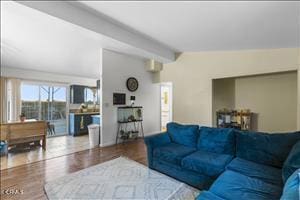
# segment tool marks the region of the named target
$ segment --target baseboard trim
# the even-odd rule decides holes
[[[111,146],[116,144],[115,140],[111,141],[105,143],[102,143],[98,146],[103,147]],[[155,131],[157,132],[153,132],[145,133],[145,138],[147,136],[154,135],[160,133],[160,131]],[[142,138],[140,135],[138,138]],[[122,143],[120,141],[117,143]]]
[[[111,146],[116,144],[115,141],[108,141],[110,142],[102,143],[98,146],[103,147]]]

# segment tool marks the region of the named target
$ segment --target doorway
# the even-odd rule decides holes
[[[167,82],[165,83],[161,83],[160,89],[161,105],[161,129],[162,131],[166,131],[166,129],[167,123],[171,122],[173,120],[172,107],[173,107],[172,104],[173,97],[172,92],[172,84],[171,82]]]

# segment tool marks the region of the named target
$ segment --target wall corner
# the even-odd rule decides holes
[[[151,72],[152,74],[152,83],[160,83],[161,81],[160,71],[158,72],[153,72],[155,73]]]

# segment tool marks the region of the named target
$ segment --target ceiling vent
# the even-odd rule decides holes
[[[150,72],[157,72],[162,71],[163,67],[163,64],[159,62],[152,59],[148,60],[146,62],[146,70]]]

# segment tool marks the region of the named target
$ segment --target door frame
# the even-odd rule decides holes
[[[169,117],[170,115],[170,121],[173,121],[173,83],[171,82],[164,82],[160,83],[160,110],[159,108],[160,112],[160,130],[162,127],[162,104],[161,102],[162,98],[162,94],[161,89],[164,85],[165,86],[170,88],[170,95],[169,99],[170,109]]]

